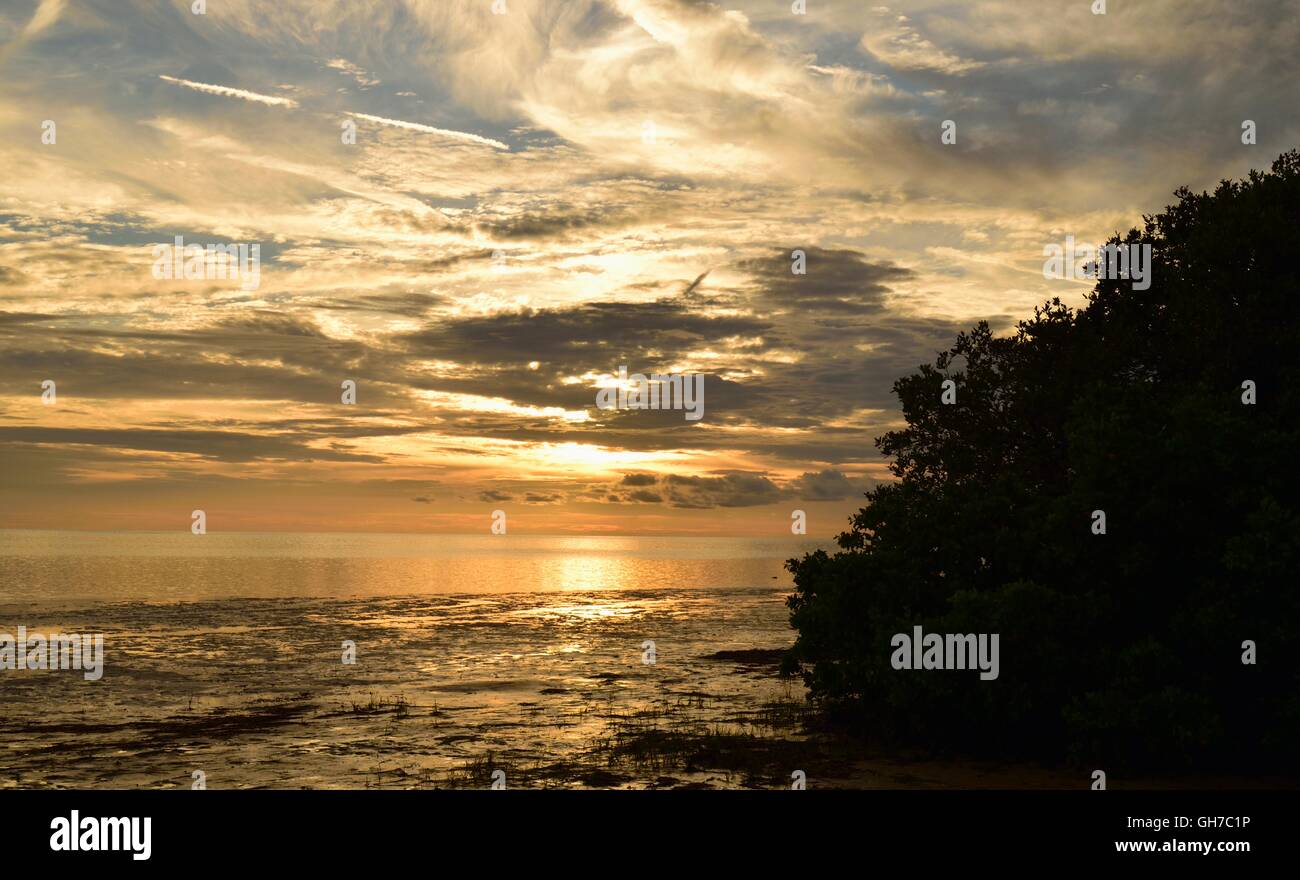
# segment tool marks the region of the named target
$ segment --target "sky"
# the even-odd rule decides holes
[[[197,15],[190,0],[6,0],[0,7],[0,528],[188,530],[193,510],[205,510],[208,530],[487,532],[498,509],[514,533],[789,536],[794,510],[805,511],[809,537],[833,537],[872,486],[891,478],[873,440],[902,420],[890,387],[981,319],[1003,334],[1049,297],[1080,304],[1090,282],[1043,277],[1044,247],[1072,237],[1096,245],[1164,207],[1181,184],[1199,190],[1260,167],[1300,141],[1296,106],[1300,5],[1292,0],[1110,0],[1100,16],[1090,0],[923,0],[895,4],[809,0],[802,15],[784,0],[274,0],[209,0]],[[682,410],[598,409],[596,399],[624,364],[629,372],[703,375],[703,417],[688,420]],[[165,277],[156,247],[184,243],[258,245],[257,278]],[[1243,144],[1243,121],[1254,121],[1257,143]]]

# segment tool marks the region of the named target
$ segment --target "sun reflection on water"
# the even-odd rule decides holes
[[[598,556],[586,554],[564,555],[552,560],[547,560],[548,580],[555,588],[566,591],[583,591],[625,589],[636,583],[633,570],[636,561],[625,558]]]

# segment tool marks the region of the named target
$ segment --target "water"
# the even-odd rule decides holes
[[[752,587],[789,583],[782,561],[821,545],[807,541],[730,538],[351,534],[335,533],[216,533],[198,536],[183,532],[126,533],[0,530],[0,603],[75,599],[87,601],[192,601],[229,598],[301,598],[691,588]]]
[[[0,632],[103,632],[106,658],[103,679],[87,682],[78,671],[0,671],[5,710],[0,723],[0,787],[191,787],[194,771],[202,771],[210,788],[477,785],[485,767],[505,768],[508,785],[641,786],[664,783],[663,773],[642,766],[612,765],[597,747],[628,725],[661,720],[678,728],[757,730],[766,703],[801,700],[801,687],[776,677],[771,666],[710,658],[718,651],[785,648],[793,639],[783,601],[790,587],[782,562],[816,544],[754,539],[407,535],[115,533],[0,531]],[[702,768],[676,773],[675,782],[724,786],[737,781]],[[342,663],[344,641],[356,644],[356,664]],[[655,642],[656,663],[643,663],[646,640]]]

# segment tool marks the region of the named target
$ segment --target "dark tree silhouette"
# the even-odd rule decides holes
[[[1295,364],[1300,353],[1300,153],[1292,150],[1243,181],[1221,183],[1212,194],[1177,190],[1177,203],[1112,242],[1152,244],[1152,286],[1138,292],[1128,280],[1100,280],[1081,310],[1051,300],[1002,339],[981,323],[930,364],[894,383],[908,426],[876,440],[898,480],[872,490],[833,555],[820,551],[789,562],[796,588],[788,601],[798,637],[787,664],[801,669],[815,701],[883,738],[969,753],[1073,760],[1097,767],[1174,767],[1294,770],[1293,745],[1300,730],[1300,397]],[[1001,676],[988,682],[969,672],[894,670],[889,663],[891,636],[918,625],[931,633],[1000,633]],[[957,381],[956,404],[940,403],[943,379]],[[1093,535],[1091,513],[1105,510],[1107,534]],[[1257,664],[1241,662],[1246,639],[1257,644]],[[1246,380],[1256,383],[1258,403],[1241,402]]]

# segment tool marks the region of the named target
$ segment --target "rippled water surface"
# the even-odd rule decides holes
[[[598,747],[648,719],[669,717],[694,729],[755,730],[771,702],[799,700],[801,688],[776,676],[770,664],[715,657],[718,652],[786,647],[792,640],[783,600],[790,586],[781,562],[813,545],[726,539],[303,535],[226,535],[0,532],[0,631],[104,633],[106,662],[102,680],[87,681],[76,671],[0,671],[5,710],[0,721],[0,786],[187,787],[198,769],[211,787],[406,787],[477,783],[486,768],[504,768],[510,778],[541,784],[642,786],[664,780],[648,764],[622,765],[615,773],[596,772]],[[731,784],[702,769],[677,776],[701,784]],[[356,663],[342,662],[344,641],[356,644]],[[654,641],[655,663],[646,663],[645,641]]]

